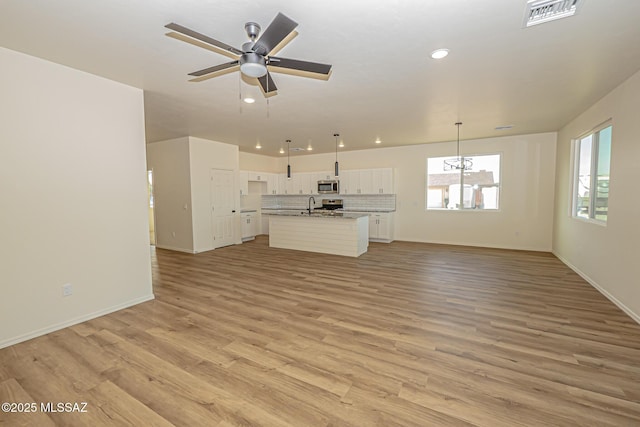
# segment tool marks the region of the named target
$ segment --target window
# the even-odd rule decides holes
[[[574,217],[594,220],[606,223],[608,214],[609,184],[612,126],[605,124],[595,131],[575,141],[574,146],[574,163],[573,167],[574,177],[572,211]]]
[[[436,157],[427,159],[427,179],[426,210],[438,209],[465,210],[495,210],[499,209],[500,177],[500,154],[463,157],[463,163],[471,164],[471,169],[458,169],[448,170],[444,163],[451,157]]]

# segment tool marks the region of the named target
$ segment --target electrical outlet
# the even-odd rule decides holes
[[[68,283],[64,285],[63,284],[62,291],[64,297],[69,296],[73,294],[73,289],[71,284],[69,283]]]

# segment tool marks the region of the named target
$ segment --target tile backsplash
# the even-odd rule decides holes
[[[322,206],[322,199],[342,199],[345,210],[355,211],[359,210],[366,211],[386,211],[388,212],[396,210],[396,194],[370,195],[337,195],[314,195],[315,203],[315,207],[318,208]],[[309,195],[262,195],[262,209],[307,209]]]

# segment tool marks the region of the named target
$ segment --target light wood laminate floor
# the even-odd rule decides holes
[[[154,425],[209,426],[513,426],[640,426],[640,327],[551,254],[399,242],[370,245],[369,252],[357,259],[269,248],[266,236],[251,242],[196,255],[157,250],[152,256],[155,300],[0,350],[0,401],[23,402],[87,402],[87,413],[0,414],[0,424],[44,426]]]

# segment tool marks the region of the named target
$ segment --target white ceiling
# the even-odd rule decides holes
[[[640,0],[586,0],[579,15],[525,29],[522,24],[526,0],[332,0],[316,1],[270,0],[201,1],[193,0],[1,0],[0,5],[0,45],[144,89],[147,141],[151,142],[188,135],[239,145],[241,150],[276,156],[285,139],[292,139],[292,146],[306,147],[311,142],[315,153],[335,151],[334,132],[339,132],[347,150],[456,140],[455,121],[462,121],[461,139],[555,131],[640,69]],[[199,82],[190,82],[187,73],[231,60],[227,57],[167,36],[165,25],[173,21],[238,48],[247,40],[243,23],[257,21],[264,30],[279,11],[298,22],[297,34],[277,56],[333,64],[332,74],[327,81],[271,72],[279,91],[267,101],[260,92],[254,105],[240,103],[239,92],[259,88],[240,79],[237,71]],[[445,46],[452,53],[440,62],[430,58],[430,52]],[[511,130],[497,131],[495,126],[514,125]],[[259,140],[263,150],[254,149]],[[372,143],[380,137],[382,145]]]

